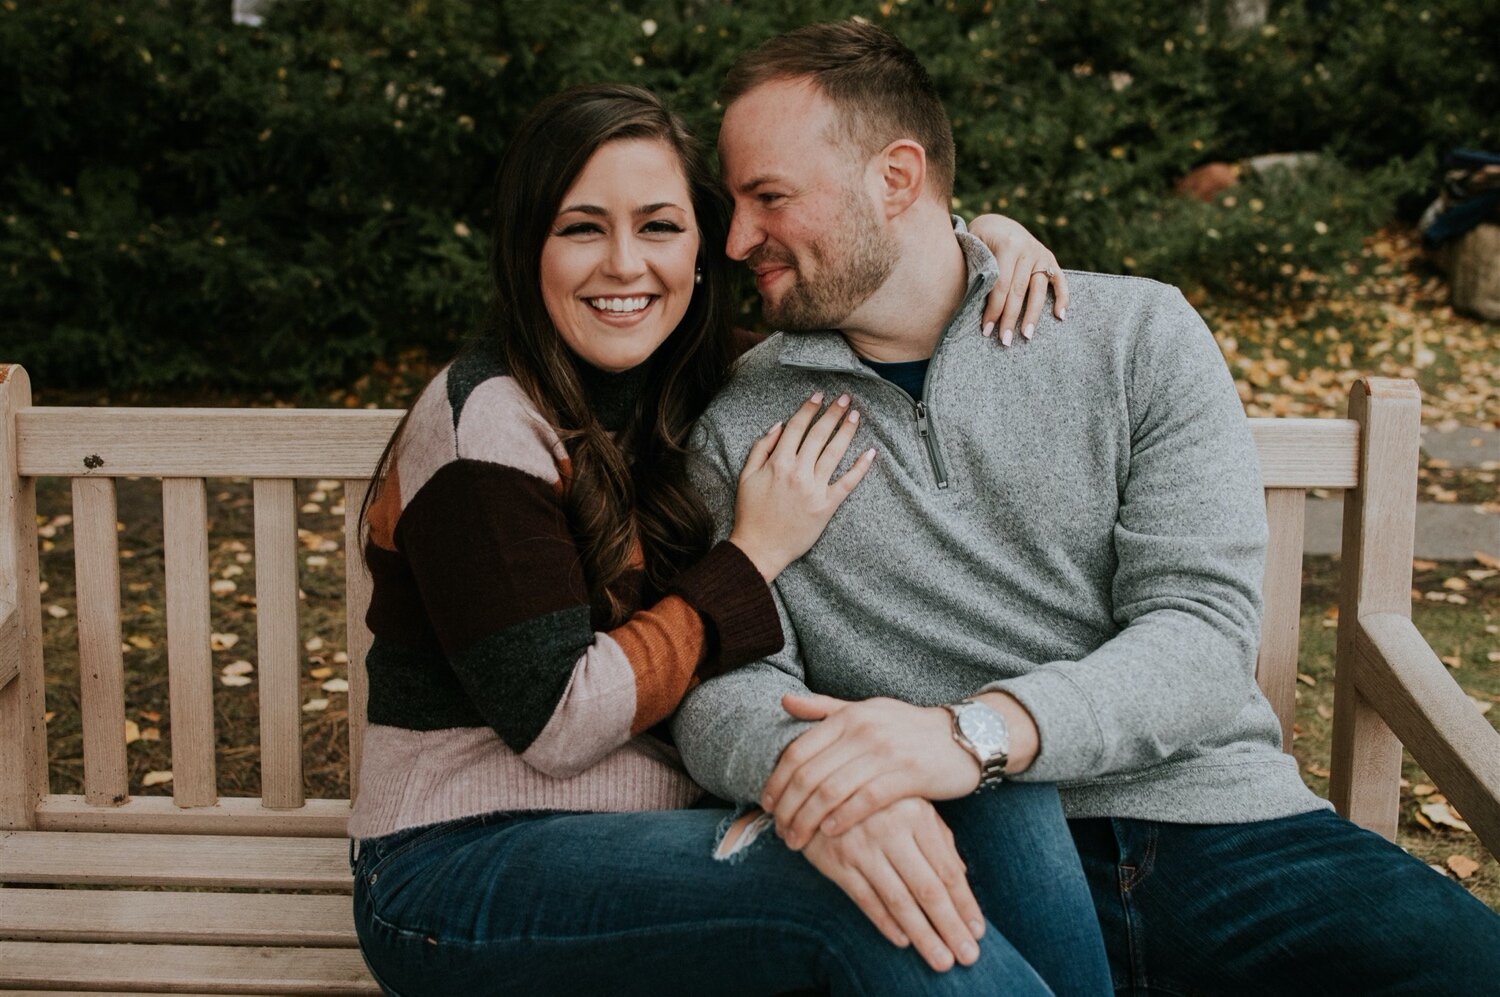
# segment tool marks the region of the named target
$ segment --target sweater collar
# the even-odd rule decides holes
[[[618,433],[629,423],[644,389],[651,365],[649,360],[631,369],[616,373],[603,371],[575,356],[574,367],[591,410],[604,428],[613,433]]]
[[[983,299],[998,278],[997,264],[990,250],[981,240],[969,233],[961,218],[953,216],[955,234],[964,256],[967,274],[967,284],[964,299],[939,338],[938,349],[949,339],[967,331],[977,335]],[[823,330],[810,332],[780,333],[779,363],[786,366],[858,372],[865,369],[861,360],[838,330]]]

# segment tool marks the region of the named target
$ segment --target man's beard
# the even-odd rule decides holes
[[[793,331],[811,331],[838,328],[850,314],[884,284],[894,269],[898,255],[896,246],[882,231],[866,198],[856,189],[846,188],[840,229],[828,232],[811,244],[808,252],[817,268],[816,280],[805,279],[792,256],[769,252],[746,260],[752,267],[761,262],[777,262],[793,267],[794,283],[775,304],[762,297],[763,317],[778,329]]]

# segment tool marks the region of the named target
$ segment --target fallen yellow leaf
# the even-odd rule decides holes
[[[151,637],[144,635],[130,635],[126,639],[131,646],[137,649],[146,650],[154,648],[155,644]]]
[[[215,651],[222,651],[227,650],[235,646],[239,640],[239,636],[235,634],[225,633],[211,633],[211,648]]]
[[[1417,796],[1429,796],[1435,792],[1435,786],[1427,783],[1419,783],[1412,786],[1412,793]]]
[[[333,668],[325,666],[320,666],[310,670],[309,674],[312,678],[320,680],[328,678],[333,675]]]
[[[1317,681],[1314,677],[1308,674],[1299,672],[1296,677],[1297,681],[1310,687],[1316,687]]]
[[[148,771],[142,779],[142,787],[151,787],[164,784],[172,781],[173,776],[170,770]]]
[[[317,712],[326,710],[329,704],[329,700],[325,698],[314,698],[303,704],[302,709],[305,712]]]
[[[1446,802],[1429,802],[1421,805],[1420,810],[1427,818],[1435,824],[1467,832],[1472,832],[1471,826],[1455,814]]]
[[[1467,856],[1460,854],[1455,854],[1448,857],[1446,861],[1447,868],[1451,870],[1459,879],[1467,879],[1479,870],[1479,863]]]
[[[124,738],[127,745],[141,739],[141,732],[138,724],[134,720],[126,719],[124,722]]]

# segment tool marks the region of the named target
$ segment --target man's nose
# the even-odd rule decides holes
[[[725,248],[726,255],[733,260],[742,261],[759,245],[764,241],[764,235],[759,226],[751,221],[748,213],[737,206],[733,211]]]

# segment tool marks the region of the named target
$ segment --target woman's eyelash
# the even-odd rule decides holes
[[[564,227],[557,232],[558,235],[565,236],[578,234],[593,233],[601,232],[602,230],[598,225],[590,222],[577,222]]]
[[[682,227],[672,222],[664,220],[654,220],[646,224],[643,229],[648,232],[662,232],[679,233],[684,231]]]

